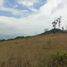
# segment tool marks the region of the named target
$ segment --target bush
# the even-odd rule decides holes
[[[25,37],[23,36],[19,36],[14,39],[21,39]]]
[[[50,57],[50,61],[48,62],[48,66],[46,67],[67,67],[67,54],[64,52],[58,52],[54,54]]]

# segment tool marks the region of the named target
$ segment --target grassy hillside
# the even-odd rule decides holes
[[[46,35],[36,36],[29,38],[20,38],[15,40],[5,41],[0,42],[0,67],[48,67],[48,66],[50,62],[49,62],[51,58],[52,55],[58,52],[61,53],[62,52],[67,53],[67,34],[65,33],[57,33],[59,34],[55,33],[57,34],[52,34]],[[53,66],[56,67],[62,67],[60,66]],[[51,67],[50,65],[49,67]]]

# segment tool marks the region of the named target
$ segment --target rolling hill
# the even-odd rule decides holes
[[[50,59],[50,56],[55,53],[58,52],[67,52],[67,33],[55,33],[57,34],[50,33],[52,34],[44,35],[42,33],[42,35],[30,37],[28,38],[21,38],[13,40],[4,41],[0,42],[0,67],[49,67],[47,66]]]

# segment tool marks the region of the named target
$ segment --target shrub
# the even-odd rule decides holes
[[[54,54],[50,57],[50,61],[48,63],[48,67],[67,67],[67,54],[64,52],[58,52]]]

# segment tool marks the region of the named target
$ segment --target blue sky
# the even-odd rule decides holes
[[[63,25],[66,30],[67,28],[67,14],[66,16],[67,10],[67,0],[0,0],[0,39],[4,38],[8,38],[18,36],[26,36],[39,34],[43,32],[44,32],[44,30],[48,28],[49,29],[53,28],[52,27],[51,23],[52,25],[52,23],[57,17],[62,16],[62,19],[61,28]]]
[[[41,6],[43,6],[47,1],[46,0],[35,0],[35,2],[34,3],[28,6],[28,5],[27,5],[23,3],[24,0],[22,0],[22,3],[19,3],[19,0],[17,1],[17,0],[3,0],[3,2],[2,5],[4,9],[6,9],[6,10],[0,10],[0,16],[14,17],[14,18],[22,18],[22,17],[25,17],[35,12],[35,10],[37,11],[37,10],[39,10]],[[15,12],[17,12],[17,15],[13,13],[10,10],[14,10]],[[21,12],[21,14],[18,13]],[[27,1],[27,0],[24,1]],[[8,9],[8,10],[7,9]]]

